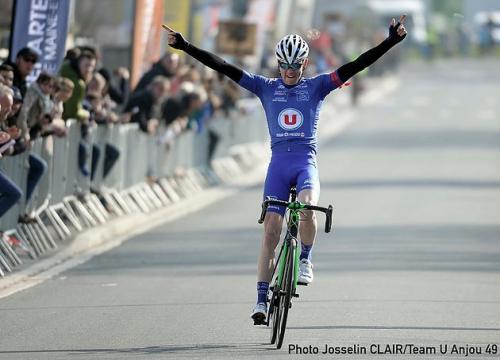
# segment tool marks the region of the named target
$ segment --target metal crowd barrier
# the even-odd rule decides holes
[[[37,154],[47,162],[47,170],[36,189],[30,202],[26,205],[25,196],[0,219],[0,229],[4,233],[0,242],[0,276],[22,263],[22,254],[34,259],[57,247],[58,243],[87,228],[106,223],[111,218],[137,212],[148,212],[175,202],[221,180],[232,177],[239,166],[234,159],[239,158],[245,160],[241,163],[250,167],[252,158],[243,144],[262,143],[268,137],[266,119],[257,99],[245,100],[245,112],[236,112],[229,118],[215,117],[198,132],[193,130],[185,131],[168,143],[161,141],[165,128],[160,128],[158,135],[148,135],[139,130],[137,124],[122,124],[100,125],[90,130],[86,140],[81,139],[81,126],[74,119],[67,122],[68,134],[65,138],[48,137],[36,140],[30,152],[0,159],[0,169],[25,192],[29,167],[29,153]],[[83,174],[78,165],[79,147],[83,140],[89,152],[86,161],[87,169],[91,169],[92,147],[96,146],[101,152],[93,180]],[[106,144],[113,144],[120,153],[118,160],[106,178],[103,173]],[[212,162],[208,160],[209,130],[218,134],[219,140]],[[35,220],[29,223],[18,223],[19,214],[30,213]]]

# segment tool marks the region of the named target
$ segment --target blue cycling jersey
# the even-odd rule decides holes
[[[317,143],[317,129],[320,111],[323,100],[329,93],[342,84],[336,72],[329,74],[322,74],[312,78],[303,78],[295,85],[291,86],[285,85],[281,78],[267,78],[244,71],[238,84],[258,96],[265,110],[271,141],[272,152],[286,152],[297,150],[302,153],[316,153]]]
[[[303,190],[311,190],[319,197],[320,186],[316,162],[317,132],[320,111],[323,100],[329,93],[342,84],[336,72],[329,74],[324,74],[308,79],[303,78],[295,85],[291,86],[285,85],[281,78],[269,78],[244,72],[238,84],[258,96],[265,110],[271,141],[272,157],[269,165],[264,187],[264,198],[273,198],[287,201],[291,186],[296,186],[298,194]],[[279,206],[269,206],[268,211],[275,212],[283,216],[286,208]]]

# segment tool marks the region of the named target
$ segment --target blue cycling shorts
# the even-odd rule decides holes
[[[289,191],[292,186],[296,186],[297,194],[306,189],[310,189],[316,192],[316,196],[319,197],[320,187],[316,158],[315,154],[292,153],[282,152],[277,153],[273,153],[268,169],[264,187],[264,199],[269,198],[287,201],[289,200]],[[269,206],[268,211],[274,212],[284,216],[286,208],[280,206]]]

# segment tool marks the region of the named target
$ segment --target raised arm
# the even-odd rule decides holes
[[[166,25],[161,25],[168,33],[168,45],[174,48],[182,50],[205,65],[227,76],[234,81],[238,83],[243,75],[243,70],[227,62],[221,58],[205,50],[196,47],[185,40],[180,33],[176,32]]]
[[[406,17],[406,15],[402,15],[397,24],[394,18],[392,20],[389,29],[389,36],[377,46],[360,55],[357,59],[344,65],[337,69],[337,74],[342,83],[346,81],[353,76],[375,62],[391,48],[405,38],[407,34],[406,30],[403,24]]]

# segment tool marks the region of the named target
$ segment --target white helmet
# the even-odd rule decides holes
[[[276,48],[276,56],[278,61],[290,64],[303,60],[308,57],[309,49],[308,44],[303,40],[301,36],[295,34],[291,35],[288,35],[283,38],[277,43]]]

